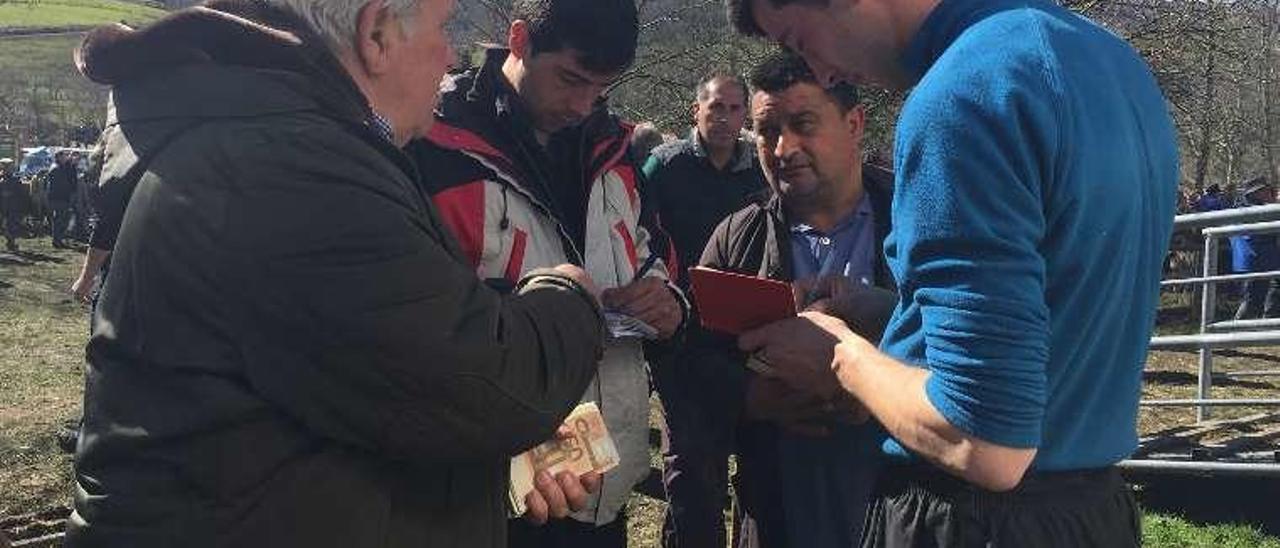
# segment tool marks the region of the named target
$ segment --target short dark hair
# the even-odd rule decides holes
[[[512,20],[524,20],[528,26],[532,55],[571,49],[579,54],[578,60],[586,70],[602,74],[619,72],[628,68],[635,61],[638,33],[638,17],[634,0],[515,0],[512,11]]]
[[[824,87],[817,80],[811,69],[800,56],[789,50],[780,50],[755,67],[750,76],[750,84],[754,90],[769,93],[778,93],[786,90],[797,84],[808,83],[824,88],[828,96],[846,113],[860,104],[860,95],[856,86],[843,81],[833,85]]]
[[[762,37],[766,36],[756,21],[753,6],[754,0],[725,0],[726,7],[729,20],[733,26],[739,33],[747,36]],[[830,0],[764,0],[776,9],[788,5],[801,5],[828,6]]]
[[[726,72],[716,72],[707,76],[699,82],[696,94],[696,100],[700,102],[706,99],[709,92],[708,90],[711,84],[715,82],[719,82],[738,86],[742,92],[744,101],[749,101],[749,89],[742,77]]]

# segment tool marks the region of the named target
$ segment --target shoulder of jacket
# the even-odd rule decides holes
[[[682,139],[673,142],[665,143],[653,149],[650,155],[664,165],[669,164],[672,160],[681,155],[692,151],[692,147],[687,140]]]
[[[411,141],[405,148],[406,153],[414,163],[420,172],[424,190],[433,195],[460,186],[481,180],[496,179],[496,173],[474,158],[460,151],[446,149],[423,138],[418,138]]]

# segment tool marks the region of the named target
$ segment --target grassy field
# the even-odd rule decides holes
[[[13,515],[65,502],[69,490],[71,459],[57,449],[55,434],[64,421],[78,415],[81,403],[83,350],[87,329],[85,310],[71,300],[66,290],[78,269],[79,253],[53,249],[46,238],[38,243],[34,240],[23,240],[22,264],[7,260],[0,261],[0,515]]]
[[[67,78],[84,80],[75,70],[72,58],[72,52],[80,43],[82,36],[78,34],[63,34],[59,35],[29,36],[31,37],[18,36],[0,38],[0,74],[27,74],[35,77],[52,78],[63,75]]]
[[[9,108],[16,119],[12,126],[22,139],[21,146],[31,146],[66,141],[57,133],[57,128],[73,127],[81,124],[100,125],[105,118],[106,111],[107,89],[90,81],[79,74],[73,66],[72,53],[83,37],[78,34],[34,36],[0,36],[0,113]],[[0,156],[18,157],[15,144],[6,140],[0,141]]]
[[[0,257],[0,518],[67,504],[71,486],[71,459],[56,448],[56,433],[63,423],[79,413],[82,384],[83,345],[86,332],[85,309],[71,301],[65,290],[80,266],[81,252],[51,249],[47,239],[24,240],[20,263]],[[1147,514],[1143,527],[1148,547],[1280,548],[1280,540],[1246,525],[1199,524],[1170,514]],[[1194,381],[1184,382],[1194,368],[1193,354],[1160,353],[1153,356],[1152,370],[1166,372],[1156,376],[1162,381],[1148,383],[1147,396],[1183,396],[1194,390]],[[665,502],[637,493],[630,507],[630,546],[640,548],[657,546]],[[1190,420],[1187,413],[1155,416],[1143,413],[1145,429],[1158,428],[1173,420]],[[1256,366],[1256,358],[1245,355],[1223,358],[1225,368]],[[1223,394],[1242,395],[1266,387],[1226,385]],[[655,450],[651,457],[653,467],[661,466]],[[655,423],[660,412],[655,405]]]
[[[0,0],[0,29],[43,27],[89,26],[117,22],[124,22],[132,24],[146,23],[163,15],[163,10],[139,3],[116,0]]]

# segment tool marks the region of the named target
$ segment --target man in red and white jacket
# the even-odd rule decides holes
[[[605,88],[634,61],[636,16],[632,0],[555,0],[538,2],[518,2],[506,49],[487,50],[483,66],[445,78],[436,122],[427,137],[410,144],[408,151],[422,169],[427,192],[475,265],[477,274],[496,288],[511,284],[529,270],[568,262],[581,265],[601,288],[604,308],[628,314],[654,327],[656,340],[672,338],[687,318],[688,302],[670,282],[675,253],[650,260],[650,249],[671,249],[650,240],[666,241],[650,212],[644,209],[638,170],[629,154],[631,128],[609,113],[602,97]],[[646,476],[649,468],[647,445],[649,388],[642,338],[612,338],[607,344],[598,372],[582,400],[598,402],[621,457],[620,465],[605,475],[602,487],[579,512],[541,528],[513,522],[510,546],[626,546],[625,505],[633,486]]]

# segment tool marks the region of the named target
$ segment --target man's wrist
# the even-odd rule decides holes
[[[855,336],[844,340],[837,344],[833,352],[831,367],[840,384],[846,392],[853,393],[854,382],[857,376],[864,373],[866,359],[877,350],[868,343]]]

